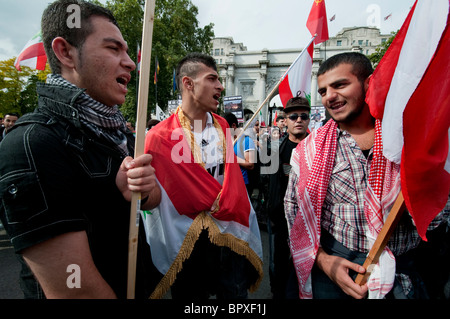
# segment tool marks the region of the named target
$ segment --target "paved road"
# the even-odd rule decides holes
[[[18,280],[19,277],[20,267],[19,261],[17,260],[13,249],[9,239],[4,229],[0,225],[0,299],[23,299],[23,294],[20,288]]]
[[[0,299],[23,299],[23,294],[20,288],[18,280],[20,269],[20,265],[16,257],[9,239],[4,229],[0,225]],[[268,272],[269,251],[268,244],[268,235],[266,231],[261,231],[263,246],[264,258],[264,277],[260,286],[257,291],[249,295],[249,299],[271,299],[272,295],[270,291],[270,286]]]

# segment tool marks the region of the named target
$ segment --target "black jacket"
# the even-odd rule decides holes
[[[0,144],[0,218],[11,239],[15,249],[19,253],[24,249],[64,233],[86,230],[94,263],[101,274],[119,297],[126,298],[128,239],[130,203],[125,200],[115,185],[115,177],[124,157],[112,145],[108,145],[92,133],[83,130],[77,111],[73,106],[77,98],[83,91],[52,85],[38,84],[39,104],[35,112],[22,116]],[[26,298],[41,297],[29,274],[22,277],[22,282]],[[148,262],[149,249],[144,239],[140,250]],[[130,154],[133,154],[134,138],[131,133],[127,135]]]

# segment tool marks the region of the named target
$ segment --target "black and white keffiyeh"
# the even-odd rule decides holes
[[[127,145],[127,138],[125,134],[127,130],[126,121],[119,109],[117,105],[110,107],[103,104],[93,99],[84,91],[77,99],[73,106],[78,110],[80,121],[85,128],[92,132],[101,139],[106,140],[109,144],[113,144],[122,154],[126,156],[130,155]],[[60,74],[50,74],[47,78],[47,84],[57,85],[65,87],[79,89],[78,87],[66,80]]]

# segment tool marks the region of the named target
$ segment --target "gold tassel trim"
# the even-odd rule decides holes
[[[177,275],[182,269],[183,264],[190,256],[193,250],[194,246],[200,235],[203,229],[207,229],[210,241],[217,246],[226,246],[238,254],[246,257],[257,271],[259,276],[255,283],[253,283],[249,289],[250,293],[256,291],[262,281],[263,271],[262,261],[258,255],[250,248],[248,243],[243,240],[241,240],[230,234],[222,234],[210,215],[205,212],[201,212],[194,220],[188,231],[178,254],[171,266],[159,283],[151,295],[149,299],[161,299],[167,292],[175,280]]]

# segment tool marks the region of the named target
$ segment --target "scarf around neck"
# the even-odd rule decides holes
[[[312,132],[309,137],[301,142],[293,152],[291,164],[299,179],[297,186],[298,210],[290,234],[290,246],[298,279],[300,298],[312,298],[311,279],[311,270],[315,260],[320,243],[321,223],[321,214],[334,164],[337,145],[337,123],[331,119],[325,126]],[[388,161],[382,154],[381,123],[378,119],[375,124],[375,138],[372,162],[368,177],[367,189],[365,193],[364,213],[367,223],[366,235],[372,247],[400,190],[400,166]],[[381,298],[392,288],[395,274],[395,259],[391,251],[386,246],[368,281],[369,293],[369,298]]]
[[[103,104],[95,100],[86,93],[83,88],[83,93],[79,95],[73,106],[77,110],[83,127],[103,141],[117,149],[123,156],[131,155],[127,146],[127,138],[125,133],[127,132],[126,122],[117,105],[110,107]],[[76,86],[65,79],[59,74],[50,74],[47,78],[47,84],[56,85],[72,89],[81,89]]]

